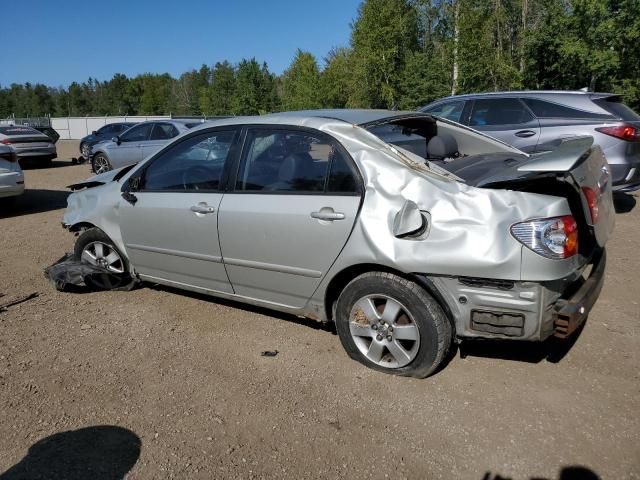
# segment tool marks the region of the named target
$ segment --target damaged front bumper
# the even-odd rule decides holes
[[[457,336],[461,338],[498,338],[518,340],[541,341],[553,335],[560,338],[567,338],[584,322],[597,299],[603,286],[606,258],[604,249],[593,256],[590,269],[586,268],[560,280],[544,282],[510,281],[463,277],[428,276],[430,282],[438,292],[455,322]],[[589,270],[588,277],[582,274]]]

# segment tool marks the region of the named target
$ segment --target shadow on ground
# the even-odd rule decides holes
[[[71,160],[55,160],[48,164],[38,160],[26,159],[20,160],[20,165],[23,170],[30,170],[43,169],[58,168],[72,166],[73,164]]]
[[[589,468],[581,466],[568,466],[561,469],[558,479],[557,480],[601,480],[601,477]],[[500,475],[487,472],[482,478],[482,480],[512,480],[511,477],[504,477]],[[542,477],[531,477],[530,480],[555,480]]]
[[[629,194],[623,193],[616,193],[613,198],[615,210],[617,214],[624,213],[628,213],[633,210],[637,202],[635,196]]]
[[[508,360],[530,363],[539,363],[545,360],[551,363],[560,363],[568,353],[578,340],[584,328],[586,321],[568,338],[562,340],[552,337],[543,342],[531,342],[511,340],[473,340],[463,341],[459,346],[460,356],[463,358],[470,356]]]
[[[246,311],[276,318],[317,330],[323,330],[336,335],[335,325],[332,323],[323,323],[317,320],[297,316],[261,307],[251,305],[240,302],[188,291],[163,285],[153,284],[144,284],[145,287],[160,291],[164,291],[205,301],[211,302]]]
[[[0,219],[14,217],[28,214],[39,213],[65,208],[67,204],[67,198],[70,192],[56,190],[32,189],[26,189],[24,194],[17,197],[13,197],[6,199],[0,199]]]
[[[114,480],[123,479],[136,463],[139,457],[141,448],[141,440],[136,434],[127,429],[115,426],[95,426],[77,430],[58,433],[42,439],[29,448],[26,456],[18,463],[0,475],[0,480],[53,479],[82,480],[88,479],[99,480]]]

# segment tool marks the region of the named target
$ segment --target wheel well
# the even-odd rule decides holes
[[[69,231],[72,232],[79,232],[88,229],[92,228],[96,228],[96,226],[88,222],[79,222],[69,227]]]
[[[427,291],[442,308],[452,327],[455,336],[455,324],[451,310],[441,294],[433,284],[426,276],[415,274],[407,274],[383,265],[375,264],[359,264],[348,267],[337,274],[330,282],[326,290],[325,297],[325,309],[326,317],[329,321],[333,321],[334,306],[339,296],[342,291],[350,281],[362,274],[370,272],[385,272],[390,273],[414,282]]]

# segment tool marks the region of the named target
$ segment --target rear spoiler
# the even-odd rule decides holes
[[[577,136],[575,137],[561,139],[558,147],[551,151],[538,156],[536,155],[532,156],[530,160],[521,165],[517,170],[523,172],[562,172],[569,171],[582,159],[583,155],[589,151],[593,144],[593,137],[589,136]]]

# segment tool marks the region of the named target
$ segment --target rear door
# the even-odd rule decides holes
[[[359,175],[346,151],[332,138],[318,131],[298,128],[258,127],[248,130],[244,151],[233,190],[225,194],[220,207],[219,230],[222,252],[229,277],[236,294],[290,307],[302,307],[311,296],[347,241],[358,213],[362,189]]]
[[[474,100],[472,105],[468,123],[470,127],[485,133],[528,153],[535,151],[540,135],[540,126],[538,121],[521,101],[517,98],[506,98],[484,98]]]
[[[179,134],[178,130],[173,124],[168,123],[159,122],[155,123],[148,140],[142,143],[142,158],[144,159],[160,150],[171,139],[175,137]]]

